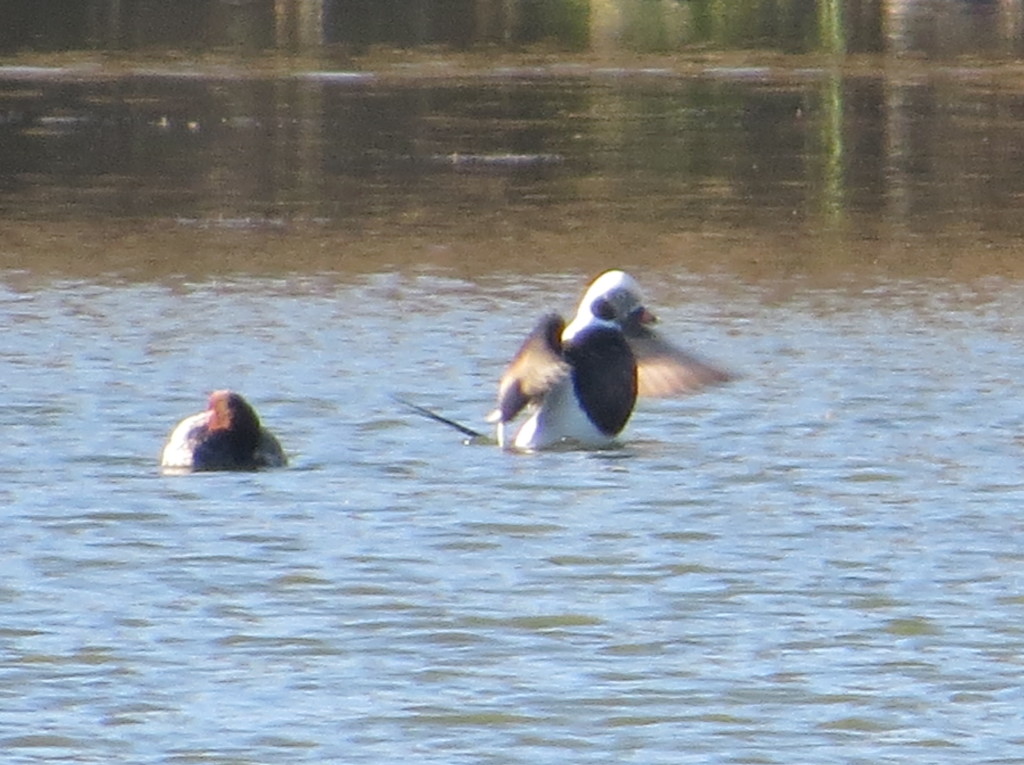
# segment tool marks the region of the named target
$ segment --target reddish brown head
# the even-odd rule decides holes
[[[229,390],[217,390],[210,395],[206,422],[201,432],[197,432],[193,455],[193,468],[207,470],[232,469],[248,469],[254,467],[254,454],[260,442],[261,434],[260,422],[254,410],[242,396]]]
[[[208,408],[209,414],[208,428],[211,432],[226,431],[251,434],[258,433],[260,426],[258,417],[253,409],[242,396],[230,390],[225,389],[215,391],[210,394]]]

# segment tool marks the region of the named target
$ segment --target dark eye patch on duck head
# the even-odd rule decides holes
[[[599,319],[606,321],[613,321],[616,316],[615,308],[610,301],[604,298],[597,298],[591,305],[591,311],[593,315]]]

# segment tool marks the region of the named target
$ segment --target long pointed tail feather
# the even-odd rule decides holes
[[[486,438],[484,434],[460,423],[437,413],[432,410],[409,401],[399,396],[392,394],[391,398],[397,403],[424,417],[446,425],[458,431],[469,438]]]

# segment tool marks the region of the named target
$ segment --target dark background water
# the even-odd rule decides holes
[[[704,267],[711,257],[733,269],[750,257],[705,252],[706,233],[741,242],[759,238],[789,268],[803,269],[811,262],[861,263],[861,250],[897,269],[927,251],[936,265],[962,260],[958,252],[981,250],[971,259],[996,265],[1019,233],[1022,81],[1015,61],[1022,16],[1020,2],[948,2],[716,4],[663,2],[493,2],[456,3],[262,2],[114,3],[97,0],[44,16],[34,2],[7,5],[6,66],[0,69],[0,209],[28,242],[37,240],[36,220],[65,224],[136,222],[166,228],[246,229],[327,239],[325,248],[373,259],[388,239],[422,255],[470,247],[499,264],[514,262],[544,233],[582,243],[565,254],[592,252],[595,241],[636,253],[697,250],[687,267]],[[82,236],[50,227],[53,253]],[[289,30],[307,34],[298,49]]]
[[[22,237],[38,236],[37,222],[157,225],[169,230],[190,228],[254,230],[268,236],[338,236],[370,257],[386,232],[421,249],[492,239],[497,249],[476,254],[496,266],[510,265],[507,249],[547,232],[557,237],[573,234],[585,248],[602,236],[643,256],[645,249],[677,250],[664,240],[710,242],[706,234],[781,245],[788,266],[797,267],[810,256],[849,264],[860,247],[896,266],[908,257],[937,257],[939,267],[967,247],[990,260],[1020,236],[1023,140],[1017,127],[1024,105],[1014,72],[998,67],[831,68],[803,62],[746,66],[708,64],[637,69],[545,64],[426,75],[423,70],[346,73],[300,70],[272,78],[236,67],[194,73],[142,64],[125,73],[85,67],[7,69],[0,99],[0,209],[11,225],[26,224]],[[908,256],[922,236],[929,244]],[[728,266],[728,250],[715,256]]]
[[[724,3],[701,0],[653,2],[649,0],[277,0],[181,0],[173,4],[144,0],[50,0],[45,5],[31,0],[7,0],[0,35],[0,51],[39,50],[140,50],[151,49],[315,52],[343,56],[375,46],[443,46],[457,51],[480,47],[514,49],[539,45],[565,51],[684,52],[698,46],[725,49],[757,49],[796,53],[825,50],[837,53],[910,53],[941,57],[952,55],[1013,55],[1020,52],[1022,15],[1019,2],[986,0],[849,0],[784,0]]]
[[[833,16],[844,11],[843,36],[854,51],[878,51],[883,44],[883,14],[887,5],[876,0],[844,4],[785,0],[771,3],[736,3],[725,6],[703,0],[692,2],[589,2],[585,0],[289,0],[182,0],[173,5],[142,0],[55,0],[45,6],[26,0],[10,0],[5,7],[7,20],[0,43],[10,49],[126,48],[131,49],[161,46],[197,49],[213,46],[306,50],[324,45],[357,48],[381,44],[407,46],[439,44],[464,49],[477,45],[518,46],[541,43],[576,50],[615,41],[636,50],[669,50],[682,44],[707,43],[777,47],[795,52],[819,45],[825,35],[834,35]],[[983,14],[990,9],[974,4]]]

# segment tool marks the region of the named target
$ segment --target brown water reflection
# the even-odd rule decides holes
[[[584,279],[605,268],[617,265],[648,274],[685,272],[712,277],[720,285],[731,280],[768,287],[770,299],[784,299],[790,291],[812,287],[862,289],[893,278],[941,278],[964,283],[992,276],[1015,280],[1024,278],[1024,263],[1018,243],[1011,239],[976,238],[977,231],[968,227],[928,239],[910,236],[887,241],[809,235],[799,231],[653,233],[641,224],[603,224],[559,230],[536,230],[521,222],[504,225],[499,233],[453,227],[432,232],[392,230],[385,234],[353,234],[313,225],[298,225],[274,232],[187,227],[164,222],[141,225],[131,222],[8,223],[0,237],[0,267],[9,286],[22,287],[61,279],[155,281],[202,280],[234,275],[278,277],[296,273],[335,273],[342,277],[385,272],[441,271],[471,282],[493,273],[573,273]]]
[[[670,67],[613,68],[562,64],[424,74],[424,66],[353,75],[308,71],[273,77],[233,70],[197,76],[141,71],[26,69],[0,71],[0,208],[6,218],[0,266],[75,274],[198,274],[211,271],[370,270],[432,265],[471,275],[492,270],[577,270],[588,274],[607,265],[731,272],[744,279],[800,273],[953,274],[1016,273],[1015,251],[1024,227],[1018,204],[1024,193],[1024,139],[1017,128],[1024,98],[1018,71],[1011,67],[960,69],[924,66],[832,69],[801,60],[743,68],[719,61]]]

